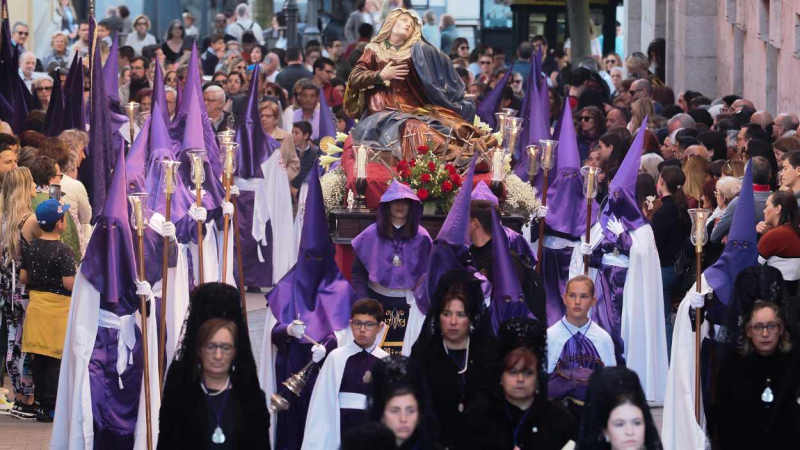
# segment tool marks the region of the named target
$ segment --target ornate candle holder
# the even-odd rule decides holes
[[[129,127],[130,141],[132,146],[135,135],[135,128],[134,126],[136,117],[136,113],[140,106],[140,104],[132,101],[125,104],[124,108],[129,121]]]
[[[355,203],[353,209],[354,211],[363,212],[369,212],[366,202],[366,195],[368,183],[367,181],[369,154],[370,149],[366,145],[361,145],[356,148],[356,169],[355,192]]]
[[[696,208],[688,210],[692,224],[690,237],[691,243],[695,246],[696,258],[696,293],[702,293],[702,259],[703,247],[708,241],[708,235],[706,226],[706,222],[711,213],[709,209]],[[702,308],[698,308],[695,312],[695,411],[696,419],[700,424],[701,420],[701,376],[700,357],[702,336],[701,335],[701,326]]]
[[[592,203],[597,194],[598,175],[600,174],[600,167],[585,166],[581,168],[581,172],[583,179],[583,194],[587,202],[585,241],[589,244],[591,241],[591,229]],[[584,275],[588,275],[589,265],[589,256],[584,254]]]
[[[133,193],[128,195],[128,200],[132,210],[130,217],[131,225],[137,232],[137,234],[142,234],[149,222],[149,217],[145,204],[149,193],[141,193]]]
[[[217,137],[220,145],[225,145],[225,144],[233,142],[236,133],[235,130],[229,129],[221,132],[217,133]]]
[[[529,156],[529,164],[526,170],[527,174],[532,177],[538,174],[541,168],[541,158],[543,150],[541,146],[536,144],[526,146],[526,150]]]
[[[492,177],[490,187],[495,196],[500,200],[502,197],[504,190],[505,169],[504,168],[504,154],[505,153],[498,149],[494,151],[492,158]]]
[[[160,163],[162,167],[163,183],[164,191],[168,198],[174,193],[176,176],[179,167],[181,163],[178,161],[166,159],[162,159]],[[167,203],[167,208],[169,208],[169,200]],[[166,219],[169,220],[168,214]]]
[[[553,156],[559,142],[555,140],[540,140],[540,145],[541,143],[543,149],[541,161],[541,166],[543,170],[548,171],[553,168],[554,163]]]

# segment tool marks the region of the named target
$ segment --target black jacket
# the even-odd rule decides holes
[[[210,448],[213,426],[209,423],[208,414],[209,403],[198,382],[187,384],[183,382],[181,375],[184,371],[184,361],[174,361],[167,374],[160,412],[158,449],[171,450],[181,449],[194,450]],[[270,449],[269,431],[270,419],[265,395],[255,381],[246,386],[233,386],[232,391],[227,400],[233,403],[235,434],[226,438],[233,440],[236,449],[248,450],[253,449]]]
[[[303,64],[290,64],[276,76],[275,82],[288,92],[290,96],[292,96],[294,85],[299,79],[309,79],[313,78],[313,74],[306,69]]]
[[[652,226],[658,252],[661,267],[672,267],[674,263],[676,255],[681,251],[683,243],[689,236],[691,226],[689,223],[679,224],[679,208],[675,205],[673,196],[667,196],[662,199],[662,206],[659,210],[655,212],[652,218]]]

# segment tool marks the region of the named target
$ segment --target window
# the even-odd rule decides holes
[[[794,37],[795,35],[794,44],[794,57],[800,59],[800,14],[795,14],[795,30]]]
[[[769,41],[770,9],[770,0],[759,0],[759,38],[763,41]]]

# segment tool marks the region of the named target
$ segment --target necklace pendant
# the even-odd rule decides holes
[[[613,255],[615,256],[619,256],[620,253],[618,248],[616,246],[613,251]]]
[[[223,444],[226,440],[226,438],[222,430],[219,426],[217,426],[212,435],[212,442],[216,444]]]
[[[458,409],[459,413],[463,413],[465,408],[464,404],[463,403],[459,403],[458,405]]]
[[[770,387],[768,385],[764,390],[761,395],[761,398],[762,402],[769,404],[773,402],[774,400],[774,396],[772,391]]]
[[[402,263],[400,259],[399,255],[395,254],[392,260],[392,263],[394,267],[400,267]]]

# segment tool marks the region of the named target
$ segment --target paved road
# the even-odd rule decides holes
[[[0,450],[34,450],[47,449],[52,428],[52,424],[44,424],[33,421],[24,421],[15,419],[9,416],[0,416]],[[263,295],[251,293],[247,295],[248,309],[248,319],[251,342],[257,364],[261,364],[259,360],[266,313]],[[662,408],[654,408],[652,411],[656,425],[660,432],[662,421]],[[7,378],[4,386],[10,386]]]

